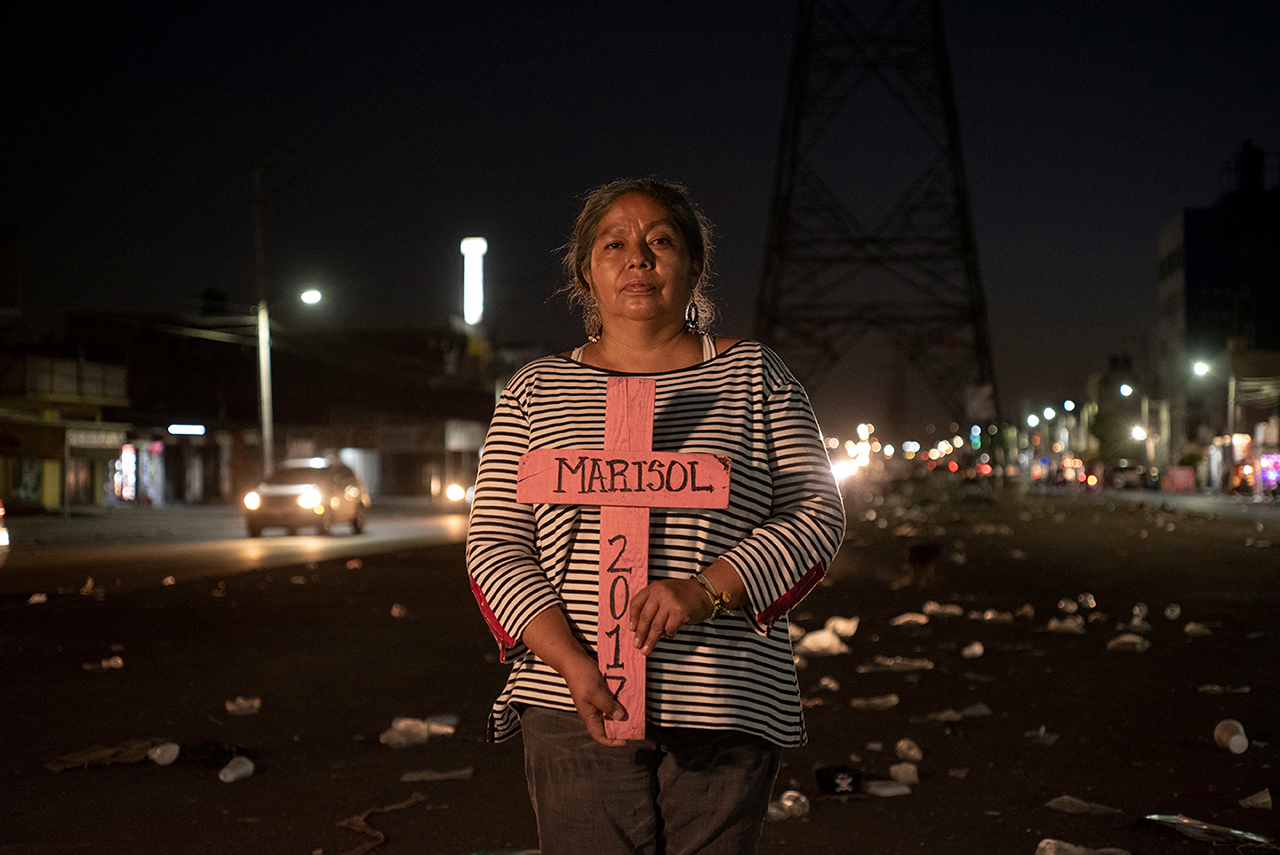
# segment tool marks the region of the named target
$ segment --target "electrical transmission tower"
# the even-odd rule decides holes
[[[959,125],[938,0],[891,0],[869,26],[858,16],[873,0],[801,0],[777,164],[756,334],[784,357],[803,384],[817,387],[841,361],[857,359],[845,374],[861,389],[882,385],[892,429],[906,431],[904,364],[936,398],[934,414],[964,425],[997,423],[1000,414],[968,192],[960,146]]]

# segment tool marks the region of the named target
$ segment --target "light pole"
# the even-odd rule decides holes
[[[271,361],[270,351],[271,347],[269,308],[267,300],[259,300],[256,316],[258,349],[261,425],[263,457],[263,480],[267,479],[272,474],[274,463],[274,430]],[[310,289],[302,294],[300,298],[304,303],[314,305],[320,301],[322,295],[318,290]]]
[[[1236,399],[1236,377],[1229,347],[1225,357],[1228,365],[1226,440],[1222,448],[1222,470],[1220,491],[1228,494],[1232,492],[1234,476],[1235,460],[1234,448]],[[1212,366],[1209,362],[1196,361],[1191,368],[1196,376],[1204,376],[1212,372]]]

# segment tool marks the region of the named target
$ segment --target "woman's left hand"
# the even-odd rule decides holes
[[[636,646],[647,656],[662,637],[674,637],[680,628],[706,620],[712,613],[712,606],[707,592],[697,580],[690,579],[666,579],[652,582],[638,592],[633,599],[630,611],[630,628],[634,634]]]

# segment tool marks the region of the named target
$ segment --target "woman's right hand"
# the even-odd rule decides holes
[[[625,720],[628,714],[610,690],[596,660],[578,641],[572,633],[562,610],[558,608],[549,608],[537,614],[522,633],[522,639],[528,648],[553,669],[565,680],[576,710],[594,741],[608,747],[618,747],[626,744],[626,740],[608,737],[605,732],[604,724],[605,718],[616,721]]]
[[[596,661],[583,652],[583,656],[564,666],[561,675],[565,680],[578,713],[593,740],[607,747],[619,747],[626,744],[626,740],[606,736],[604,719],[619,721],[626,720],[627,712],[609,689]]]

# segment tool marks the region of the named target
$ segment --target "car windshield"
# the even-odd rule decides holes
[[[325,475],[323,470],[308,468],[293,468],[278,470],[270,479],[270,483],[295,485],[300,484],[318,483],[324,479]]]

